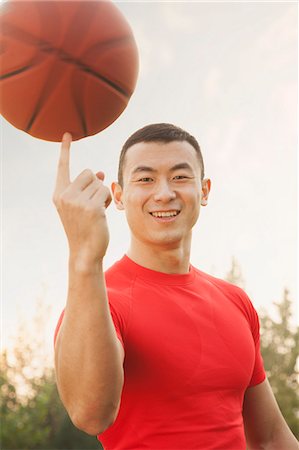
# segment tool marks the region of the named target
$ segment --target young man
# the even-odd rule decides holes
[[[111,200],[108,188],[103,184],[104,174],[85,170],[71,183],[69,171],[69,153],[71,137],[67,132],[63,138],[54,197],[69,243],[69,289],[66,307],[57,327],[55,351],[57,382],[61,398],[74,424],[89,434],[97,435],[106,450],[161,450],[217,449],[223,450],[264,449],[297,450],[298,444],[282,417],[265,376],[259,345],[259,324],[257,314],[245,293],[237,287],[195,269],[190,263],[192,229],[198,218],[201,206],[207,205],[211,182],[204,177],[204,166],[199,145],[195,139],[182,129],[169,124],[154,124],[137,131],[125,143],[120,158],[118,182],[112,184],[113,199],[118,209],[125,211],[131,234],[131,242],[127,254],[104,274],[103,262],[109,239],[105,211]]]

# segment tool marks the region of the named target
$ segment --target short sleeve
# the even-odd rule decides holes
[[[243,293],[245,297],[246,304],[247,314],[253,338],[255,347],[255,361],[252,375],[251,379],[249,383],[249,388],[259,384],[265,380],[266,376],[262,357],[260,347],[260,324],[258,315],[251,301],[248,297],[247,294]]]
[[[125,350],[126,336],[129,324],[130,315],[131,311],[131,299],[125,295],[121,294],[119,290],[108,288],[107,291],[110,310],[116,332],[118,338],[122,344]]]
[[[115,291],[112,289],[108,289],[108,295],[109,305],[111,316],[113,321],[117,336],[124,348],[125,346],[125,340],[126,330],[128,325],[128,321],[130,309],[130,300],[124,296],[120,295],[120,293]],[[54,336],[54,346],[56,341],[58,333],[62,323],[64,315],[64,309],[59,318],[55,329]]]
[[[121,329],[119,318],[119,316],[113,305],[109,302],[110,311],[116,332],[117,336],[121,343],[124,349],[124,339],[122,334]]]

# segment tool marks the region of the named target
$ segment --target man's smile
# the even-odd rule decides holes
[[[180,212],[180,210],[170,210],[168,211],[154,211],[150,212],[151,215],[156,218],[172,218],[177,216]]]

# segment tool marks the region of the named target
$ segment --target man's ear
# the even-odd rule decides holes
[[[209,179],[204,179],[202,182],[202,192],[201,205],[203,206],[207,206],[208,203],[208,199],[211,187],[211,180]]]
[[[113,182],[111,186],[112,193],[113,195],[113,199],[116,206],[118,210],[124,210],[124,207],[122,201],[122,187],[117,182]]]

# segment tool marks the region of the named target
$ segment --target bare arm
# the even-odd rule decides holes
[[[280,411],[268,381],[266,379],[264,382],[252,388],[248,388],[245,394],[243,409],[243,414],[245,430],[248,447],[251,450],[298,450],[299,446],[297,441],[287,425]]]
[[[87,433],[95,435],[105,430],[115,419],[118,411],[123,383],[123,366],[124,352],[121,344],[117,337],[109,309],[102,263],[108,245],[109,237],[105,214],[105,210],[111,199],[108,188],[103,185],[104,174],[100,173],[96,175],[88,170],[83,171],[73,182],[70,181],[69,168],[69,155],[71,139],[70,134],[65,134],[62,143],[55,190],[53,199],[64,227],[69,242],[69,280],[68,295],[64,317],[57,338],[55,348],[55,364],[58,389],[62,400],[74,424]]]

